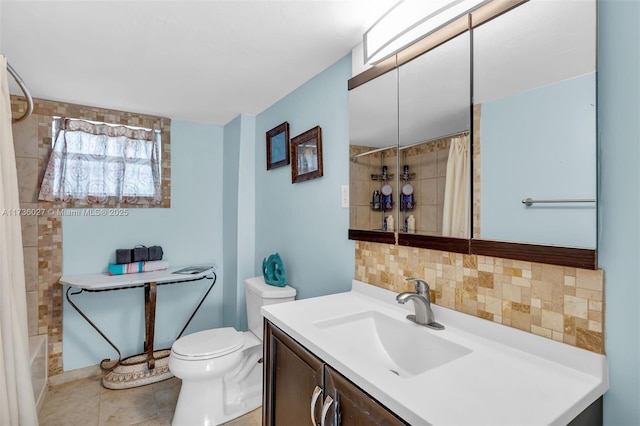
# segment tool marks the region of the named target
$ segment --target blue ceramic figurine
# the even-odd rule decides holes
[[[263,259],[262,268],[264,279],[266,284],[279,287],[283,287],[287,284],[286,279],[286,275],[283,263],[280,254],[276,253],[271,255],[267,258]]]

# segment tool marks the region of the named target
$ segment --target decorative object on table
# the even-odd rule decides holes
[[[266,132],[266,151],[267,170],[287,165],[290,163],[290,154],[289,147],[290,143],[289,134],[289,122],[285,122]]]
[[[144,261],[153,261],[162,260],[163,256],[163,250],[161,246],[155,246],[147,247],[143,245],[138,245],[132,249],[116,249],[116,264],[126,264]]]
[[[140,245],[133,248],[133,262],[149,261],[149,252],[147,247],[145,246]]]
[[[262,267],[263,275],[266,284],[279,287],[284,287],[287,283],[286,278],[286,274],[282,260],[278,252],[267,257],[263,259]]]
[[[132,249],[117,249],[116,252],[116,259],[115,263],[118,264],[124,264],[131,263],[133,262],[132,253]]]
[[[149,253],[148,257],[149,259],[147,260],[151,261],[162,260],[163,256],[163,250],[161,246],[152,246],[148,248],[148,253]]]
[[[292,178],[292,183],[296,183],[321,177],[323,176],[322,147],[322,138],[320,125],[313,128],[295,137],[291,141],[291,152],[292,160],[291,164]]]
[[[214,266],[210,265],[206,265],[204,266],[189,266],[173,272],[175,274],[196,274],[201,273],[214,268]]]
[[[136,262],[125,264],[117,264],[109,263],[108,270],[110,275],[117,275],[137,273],[154,271],[167,269],[169,265],[167,261],[158,260],[160,261],[144,261]]]

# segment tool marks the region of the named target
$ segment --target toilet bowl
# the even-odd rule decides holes
[[[295,300],[296,289],[288,286],[282,287],[267,286],[262,276],[245,280],[247,315],[250,331],[242,332],[230,327],[206,330],[187,335],[179,339],[172,345],[169,361],[169,369],[174,375],[183,380],[172,422],[172,426],[218,425],[247,413],[259,407],[262,401],[262,334],[263,320],[260,310],[261,306]]]

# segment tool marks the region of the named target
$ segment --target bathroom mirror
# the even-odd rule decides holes
[[[595,94],[596,0],[570,1],[544,1],[532,0],[473,29],[474,170],[473,179],[473,238],[594,249],[596,244],[596,100]],[[523,199],[532,199],[531,205],[523,204]]]
[[[386,234],[383,238],[394,241],[393,232],[396,228],[397,216],[396,188],[397,164],[398,122],[397,70],[394,69],[349,91],[350,117],[350,230],[373,231]]]
[[[470,41],[470,33],[467,31],[423,54],[398,68],[399,123],[399,171],[398,182],[399,232],[403,233],[462,238],[470,239],[470,136]]]

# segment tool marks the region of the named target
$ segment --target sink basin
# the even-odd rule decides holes
[[[318,321],[313,324],[339,341],[343,345],[359,353],[366,359],[396,375],[406,378],[415,376],[469,354],[472,350],[442,338],[422,327],[408,321],[399,321],[393,318],[375,311],[367,311],[350,315]]]

